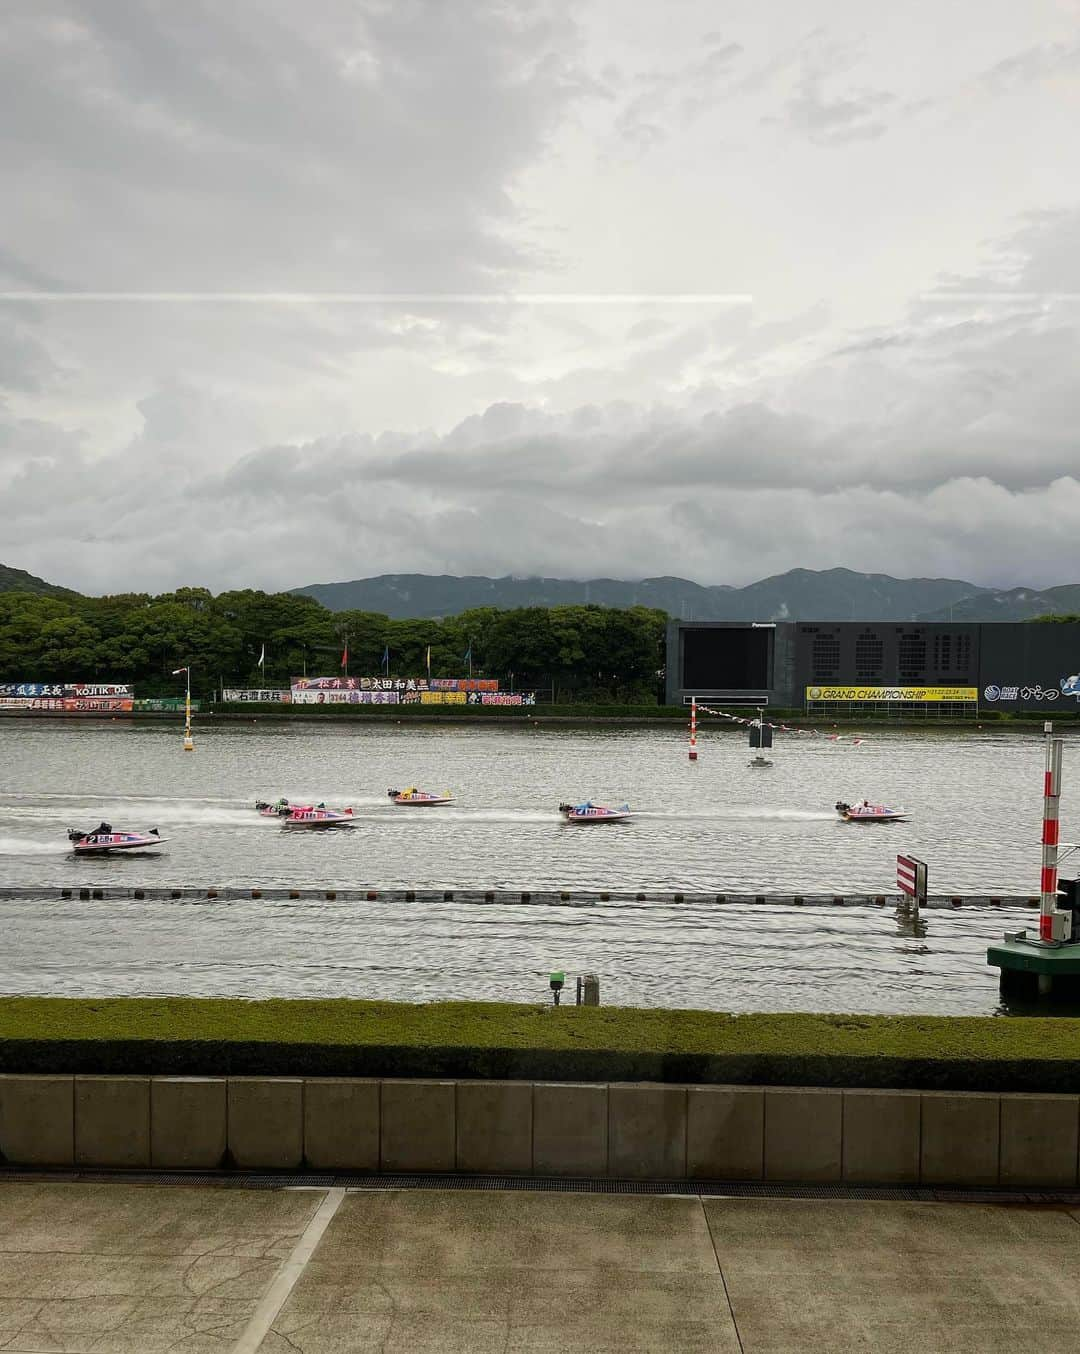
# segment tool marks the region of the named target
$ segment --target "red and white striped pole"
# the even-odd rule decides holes
[[[1059,805],[1063,740],[1051,738],[1052,724],[1046,723],[1046,762],[1045,766],[1040,915],[1040,941],[1051,941],[1055,939],[1053,932],[1054,915],[1057,909],[1058,855],[1059,831]]]
[[[691,704],[690,727],[689,760],[696,761],[698,756],[696,742],[696,732],[697,718],[696,697],[692,697]]]

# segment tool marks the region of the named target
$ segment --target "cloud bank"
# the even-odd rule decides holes
[[[902,23],[876,27],[854,0],[795,7],[782,33],[749,4],[732,4],[718,30],[713,6],[678,0],[663,23],[652,7],[548,2],[459,6],[320,0],[302,14],[283,0],[233,6],[13,1],[0,52],[6,203],[0,246],[0,560],[89,592],[179,585],[277,587],[396,571],[632,576],[675,573],[734,585],[797,565],[964,577],[985,585],[1047,584],[1080,578],[1080,207],[1066,196],[1080,152],[1060,131],[1080,109],[1080,63],[1069,6],[1035,3],[1024,17],[1005,4],[960,0],[939,22],[971,38],[950,48],[914,7]],[[263,295],[259,302],[146,299],[146,293]],[[379,304],[332,300],[343,293],[380,294]],[[87,291],[128,299],[63,300]]]

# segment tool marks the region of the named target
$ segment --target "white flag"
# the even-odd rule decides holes
[[[179,675],[188,671],[188,668],[185,667],[172,671],[172,675]]]
[[[265,644],[263,644],[257,666],[263,667],[265,662]]]

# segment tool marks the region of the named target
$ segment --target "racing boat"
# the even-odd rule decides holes
[[[118,850],[156,850],[165,839],[161,838],[156,827],[145,834],[113,831],[111,825],[102,823],[99,828],[89,832],[73,829],[68,831],[68,838],[73,843],[72,850],[77,855],[100,854]]]
[[[415,787],[410,787],[403,790],[391,789],[387,791],[388,796],[395,804],[409,806],[436,806],[449,804],[453,802],[453,796],[448,789],[443,795],[434,794],[420,790]]]
[[[836,810],[842,819],[849,822],[883,822],[906,821],[909,816],[903,807],[893,807],[877,804],[872,804],[865,800],[853,805],[839,800],[835,805]]]
[[[577,804],[561,803],[558,810],[570,823],[591,823],[624,821],[630,817],[630,808],[628,804],[617,807],[611,807],[593,804],[590,800]]]
[[[254,806],[260,815],[270,817],[287,816],[299,808],[311,807],[294,805],[284,797],[273,803],[257,800]]]
[[[294,829],[325,829],[343,826],[354,826],[358,820],[354,818],[352,807],[339,811],[328,809],[324,806],[314,807],[302,807],[294,806],[289,814],[282,816],[282,827]]]

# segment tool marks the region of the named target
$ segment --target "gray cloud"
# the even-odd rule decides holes
[[[14,247],[36,272],[58,271],[91,288],[156,289],[465,290],[511,274],[528,255],[525,243],[511,238],[518,211],[508,190],[513,174],[538,156],[569,101],[581,94],[586,79],[573,65],[574,29],[561,6],[482,3],[453,8],[412,0],[390,6],[325,0],[302,13],[285,0],[268,0],[255,11],[192,0],[181,7],[158,0],[121,0],[102,6],[18,0],[0,60],[8,168],[35,189],[8,202],[6,227]],[[74,260],[67,244],[67,212],[78,212],[82,249]],[[138,224],[118,253],[111,227],[119,214]]]
[[[789,127],[805,132],[809,139],[819,145],[835,145],[857,140],[873,140],[886,132],[886,123],[882,115],[895,103],[895,96],[885,91],[858,90],[843,94],[829,94],[823,77],[817,74],[808,74],[803,77],[795,94],[786,104],[785,119]]]
[[[123,559],[137,558],[148,581],[163,586],[179,577],[281,587],[312,579],[404,569],[461,572],[537,571],[555,575],[683,573],[709,581],[737,582],[798,563],[817,568],[840,562],[870,570],[938,572],[989,583],[1061,581],[1075,566],[1080,514],[1077,370],[1080,334],[1039,313],[942,324],[912,316],[903,332],[851,345],[841,358],[829,351],[762,400],[707,410],[620,402],[553,413],[511,402],[492,406],[444,434],[352,435],[253,451],[226,469],[192,469],[157,485],[151,503],[121,468],[33,460],[8,488],[20,560],[46,558],[45,530],[64,533],[78,577],[106,583]],[[185,413],[166,401],[147,401],[141,447],[186,436]],[[97,500],[94,534],[86,536],[87,492]]]
[[[701,49],[690,59],[674,67],[643,70],[634,76],[614,122],[614,136],[636,154],[643,154],[665,142],[671,136],[730,96],[743,49],[740,43],[726,39],[722,33],[710,32],[701,39]]]
[[[1021,91],[1033,84],[1062,77],[1074,77],[1080,73],[1080,42],[1075,41],[1070,43],[1058,42],[1033,45],[997,62],[981,75],[980,82],[989,93],[996,95],[1009,94]]]
[[[1067,127],[1071,47],[1055,5],[1035,0],[1019,20],[1004,0],[960,0],[935,20],[953,36],[979,24],[977,52],[966,56],[933,26],[878,24],[856,0],[818,0],[780,25],[747,1],[726,9],[721,32],[708,2],[637,8],[629,25],[619,0],[446,6],[423,0],[316,0],[301,13],[290,3],[11,0],[0,60],[6,194],[0,274],[4,290],[483,292],[491,302],[354,305],[119,301],[0,304],[0,483],[5,494],[0,559],[88,590],[199,583],[278,586],[392,570],[686,575],[734,583],[796,565],[966,576],[983,583],[1055,582],[1077,572],[1080,401],[1080,211],[1058,197],[1080,167]],[[924,105],[941,114],[934,138],[914,135],[909,114]],[[499,292],[554,293],[557,304],[510,302]],[[676,294],[688,303],[618,300],[643,293]],[[707,298],[752,292],[753,306]]]

